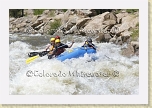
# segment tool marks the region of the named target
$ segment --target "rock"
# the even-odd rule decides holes
[[[21,23],[15,26],[18,28],[26,27],[27,24],[23,22],[24,23]]]
[[[115,20],[113,21],[117,22],[117,16],[113,13],[115,12],[109,12],[111,13],[107,13],[104,17],[104,21],[111,20]]]
[[[109,33],[105,33],[107,34],[104,34],[105,42],[110,42],[108,41],[112,38],[111,37]]]
[[[122,32],[121,35],[122,36],[129,36],[133,33],[130,31],[126,30]]]
[[[33,16],[34,14],[34,13],[33,9],[26,9],[28,10],[24,10],[24,14],[28,16]]]
[[[45,25],[45,23],[41,23],[41,24],[35,27],[35,30],[39,30],[41,27]]]
[[[122,45],[123,43],[121,36],[120,36],[117,38],[115,43],[118,45]]]
[[[71,34],[77,31],[77,26],[75,26],[77,25],[73,26],[70,30],[65,32],[65,34]]]
[[[13,18],[12,16],[10,19],[9,17],[9,22],[11,22],[15,20],[14,16]]]
[[[96,40],[98,43],[105,42],[105,40],[104,33],[100,33],[98,34],[98,38],[96,38]]]
[[[123,35],[125,36],[121,36],[122,42],[123,43],[129,43],[130,41],[130,35]]]
[[[53,19],[55,20],[59,20],[63,19],[64,15],[65,14],[60,14],[56,15]]]
[[[110,32],[111,34],[120,36],[119,29],[119,28],[121,25],[122,24],[117,24],[113,26],[110,30]],[[119,33],[119,34],[118,35],[118,33]]]
[[[139,42],[135,41],[132,41],[131,44],[132,45],[134,49],[134,53],[137,55],[139,55]]]
[[[129,14],[127,12],[123,13],[123,12],[116,14],[117,18],[117,22],[118,24],[122,23],[122,18],[127,16]]]
[[[92,18],[91,19],[88,23],[84,28],[83,30],[87,36],[91,36],[96,35],[100,32],[98,31],[102,31],[103,26],[104,27],[102,23],[104,20],[104,16],[108,13],[110,12],[105,12],[105,13],[98,15]]]
[[[81,19],[76,15],[75,15],[71,17],[70,17],[67,23],[63,25],[63,29],[68,30],[69,30],[75,25],[76,25],[77,20]]]
[[[42,20],[38,20],[33,24],[30,26],[35,29],[35,27],[41,24],[42,23],[44,22]]]
[[[120,27],[119,28],[119,32],[124,32],[122,31],[129,30],[131,28],[135,28],[137,23],[139,23],[139,18],[134,15],[129,15],[127,16],[122,18],[122,23]]]
[[[122,55],[128,57],[130,57],[134,55],[134,47],[133,49],[132,45],[128,44],[127,47],[127,48],[122,49]]]
[[[50,11],[48,10],[44,10],[43,13],[43,15],[49,15],[50,13]]]
[[[93,13],[94,12],[88,9],[78,9],[77,11],[76,9],[77,15],[85,16],[83,17],[89,17],[87,16],[91,17]]]
[[[83,27],[88,20],[90,20],[90,18],[83,18],[79,20],[78,20],[76,24],[77,28],[79,28]]]
[[[109,25],[107,26],[111,25],[115,25],[116,23],[116,21],[114,20],[107,20],[102,23],[105,25]]]
[[[62,21],[61,19],[62,25],[65,25],[68,21],[71,14],[71,10],[69,8],[64,14]]]
[[[111,43],[115,43],[116,42],[116,38],[114,37],[110,39],[109,42]]]

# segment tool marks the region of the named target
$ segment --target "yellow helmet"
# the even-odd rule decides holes
[[[60,39],[56,39],[55,42],[55,43],[60,42]]]
[[[50,41],[55,41],[55,38],[51,38]]]

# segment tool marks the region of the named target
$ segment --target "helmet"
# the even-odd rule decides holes
[[[92,39],[90,38],[87,39],[88,42],[92,42]]]
[[[60,42],[60,39],[56,39],[55,42],[55,43]]]
[[[56,36],[55,39],[60,39],[60,36]]]
[[[50,41],[55,41],[55,38],[51,38]]]

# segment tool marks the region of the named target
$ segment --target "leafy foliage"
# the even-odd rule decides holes
[[[34,9],[34,15],[41,15],[45,9]]]
[[[50,25],[50,29],[49,34],[52,35],[54,34],[61,25],[61,20],[54,20],[54,22],[51,22]]]

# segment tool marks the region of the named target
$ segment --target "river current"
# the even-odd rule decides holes
[[[128,58],[121,55],[121,48],[125,47],[125,45],[121,46],[110,43],[96,43],[93,37],[93,42],[97,47],[97,53],[89,55],[87,54],[83,57],[78,58],[68,59],[62,62],[55,59],[50,59],[52,60],[47,59],[47,56],[39,57],[29,64],[24,63],[28,57],[28,53],[35,51],[43,51],[49,42],[51,36],[43,36],[39,34],[33,35],[14,34],[10,34],[9,37],[9,94],[12,95],[139,95],[139,57],[135,56]],[[74,48],[82,46],[86,38],[82,36],[72,36],[68,35],[70,36],[65,36],[61,37],[61,42],[67,44],[71,44],[72,40],[75,41],[74,45],[66,51],[70,51]],[[93,61],[92,58],[97,58]]]

